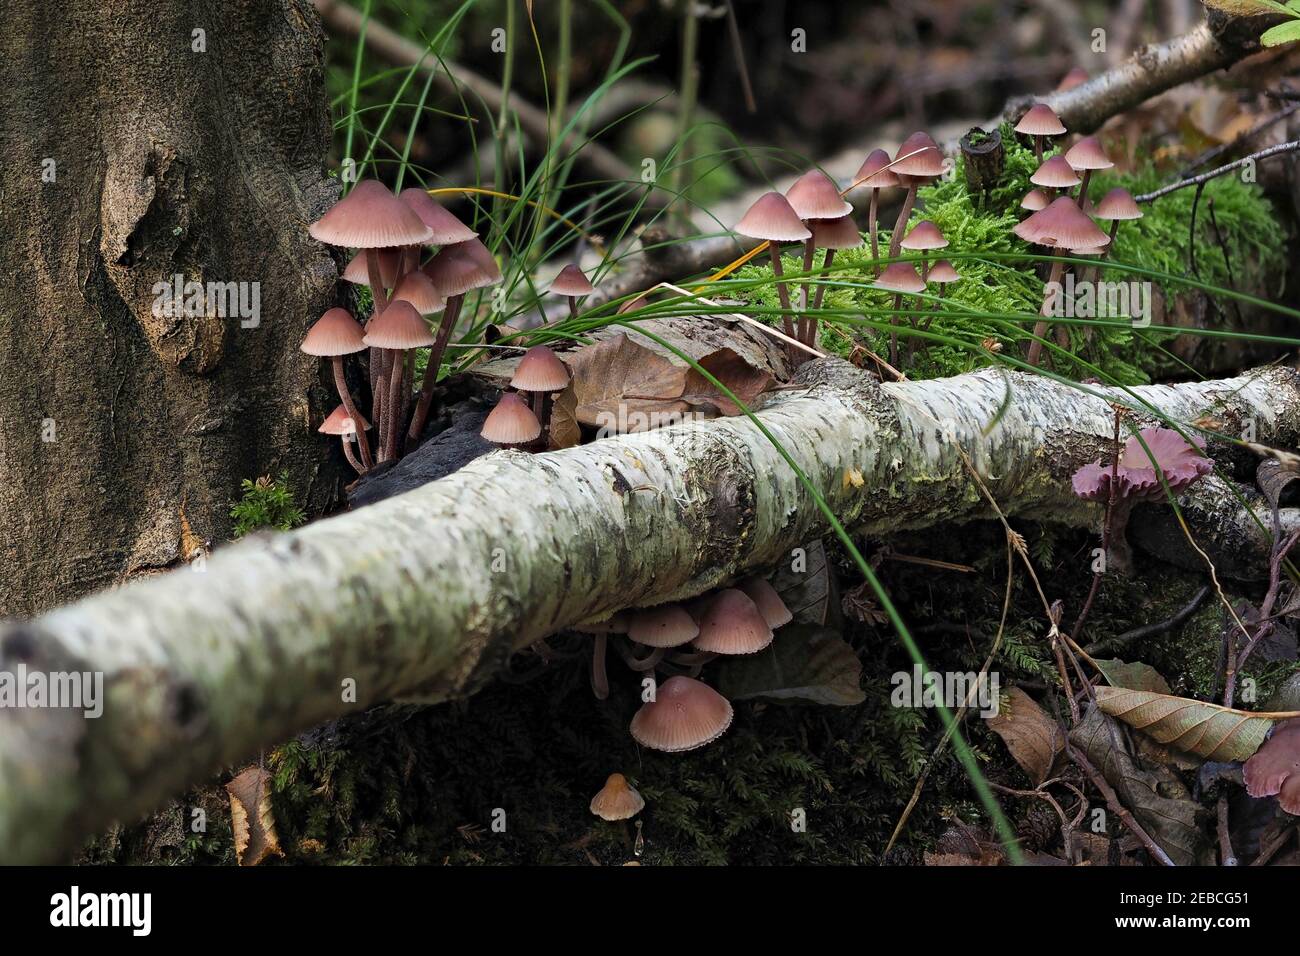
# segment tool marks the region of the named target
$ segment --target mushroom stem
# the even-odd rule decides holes
[[[1084,209],[1086,201],[1089,182],[1092,173],[1092,169],[1085,169],[1082,173],[1082,178],[1077,197],[1077,204],[1080,210]]]
[[[1041,167],[1043,160],[1043,149],[1045,136],[1040,135],[1036,135],[1032,137],[1034,142],[1035,154],[1037,164]]]
[[[430,350],[421,388],[420,395],[408,432],[408,439],[412,441],[417,440],[422,433],[426,422],[442,358],[459,316],[464,294],[447,298],[441,323],[434,343]]]
[[[1046,317],[1050,314],[1049,310],[1052,304],[1053,298],[1051,286],[1059,282],[1062,274],[1064,262],[1058,258],[1052,264],[1048,279],[1042,308],[1039,315],[1043,316],[1033,329],[1034,340],[1030,343],[1027,359],[1028,364],[1037,367],[1042,349],[1042,341],[1048,330],[1050,324]]]
[[[644,672],[653,670],[663,658],[666,652],[665,648],[654,648],[645,658],[637,658],[630,648],[620,648],[620,653],[627,666],[634,671]]]
[[[779,251],[776,243],[769,241],[768,249],[777,286],[779,300],[783,310],[782,314],[783,330],[788,337],[795,338],[796,334],[791,315],[791,306],[788,291],[783,278],[783,273]],[[787,344],[786,348],[788,356],[793,360],[795,358],[793,346]]]
[[[879,189],[874,187],[871,192],[868,215],[868,224],[873,265],[873,271],[878,275],[880,267],[876,261],[879,257],[878,247],[877,226],[878,203]]]
[[[893,305],[893,313],[890,317],[890,323],[894,328],[890,334],[890,365],[898,366],[898,336],[896,328],[898,324],[898,317],[897,313],[901,306],[902,297],[902,293],[900,292],[895,294]]]
[[[808,338],[811,320],[807,313],[809,309],[811,296],[811,280],[810,275],[813,266],[815,254],[814,240],[811,235],[805,242],[803,260],[803,271],[805,275],[802,285],[802,296],[800,304],[801,313],[798,325],[798,340],[805,344],[811,344]]]
[[[572,319],[578,316],[577,296],[569,296],[568,298],[570,315]]]
[[[1116,219],[1112,223],[1109,233],[1109,240],[1098,258],[1098,262],[1107,258],[1113,248],[1118,229],[1120,224],[1120,220]],[[1099,278],[1101,269],[1100,265],[1097,265],[1096,271]]]
[[[350,417],[357,426],[358,445],[365,468],[358,471],[369,470],[373,465],[368,439],[364,436],[364,431],[360,426],[362,419],[356,407],[345,380],[342,356],[334,356],[332,360],[335,384],[341,401]]]
[[[597,634],[593,643],[593,650],[591,676],[591,685],[594,696],[599,700],[607,700],[609,693],[609,687],[605,663],[607,643],[607,634]]]
[[[820,310],[823,301],[826,288],[824,280],[833,261],[835,253],[834,249],[829,248],[825,250],[821,270],[823,274],[814,296],[813,307],[814,311]],[[816,338],[817,319],[815,315],[812,319],[812,336],[806,344],[816,346]]]
[[[361,464],[352,450],[350,442],[350,438],[355,438],[360,439],[362,432],[359,430],[351,435],[342,435],[341,438],[345,458],[358,474],[364,475],[368,469]],[[359,448],[364,446],[358,440]]]
[[[380,434],[384,390],[382,350],[371,347],[368,354],[370,387],[372,391],[372,420],[378,436]],[[385,309],[388,303],[387,295],[383,283],[378,249],[371,248],[364,251],[368,278],[374,305],[371,320]],[[382,456],[382,441],[378,446]]]
[[[388,378],[389,388],[386,403],[386,420],[384,433],[385,449],[385,458],[390,460],[396,457],[397,436],[401,427],[402,383],[404,379],[404,353],[399,350],[385,350],[389,352],[388,369]]]
[[[889,249],[889,254],[891,258],[898,256],[906,225],[910,217],[916,198],[918,186],[917,179],[909,177],[908,190],[902,207],[892,233]]]

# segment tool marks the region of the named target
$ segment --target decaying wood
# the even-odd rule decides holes
[[[509,654],[558,629],[619,609],[702,593],[745,572],[787,561],[793,548],[827,531],[825,519],[788,464],[754,423],[742,416],[606,439],[552,454],[493,453],[421,488],[289,533],[219,549],[202,572],[186,569],[127,585],[0,631],[0,671],[99,672],[104,682],[103,716],[90,720],[71,710],[0,708],[0,862],[57,861],[114,819],[130,819],[215,771],[320,722],[390,699],[443,700],[470,692],[498,669]],[[821,360],[799,370],[800,388],[776,393],[757,416],[846,525],[868,535],[989,516],[956,443],[960,443],[1006,514],[1095,524],[1098,507],[1074,498],[1068,477],[1081,463],[1099,458],[1112,432],[1111,391],[1092,396],[1044,378],[989,369],[950,379],[881,385],[841,360]],[[1289,444],[1300,434],[1300,375],[1276,367],[1229,380],[1134,388],[1138,398],[1182,421],[1209,410],[1230,426],[1251,420],[1260,443]]]

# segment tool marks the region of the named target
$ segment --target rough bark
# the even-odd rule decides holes
[[[0,670],[95,671],[104,673],[104,715],[90,720],[71,710],[0,709],[0,854],[5,862],[58,859],[107,823],[145,811],[191,782],[316,723],[390,699],[442,700],[473,690],[515,650],[565,626],[621,608],[701,593],[749,569],[771,566],[826,529],[824,518],[783,458],[749,419],[731,418],[612,438],[551,454],[493,453],[426,487],[273,538],[236,544],[215,554],[201,575],[185,569],[104,593],[0,632]],[[1113,429],[1110,404],[1043,378],[989,370],[946,380],[880,385],[839,359],[807,363],[798,374],[806,388],[777,393],[758,416],[846,524],[868,534],[987,517],[990,513],[951,438],[959,440],[1006,513],[1095,522],[1098,509],[1073,497],[1067,478],[1080,463],[1099,457]],[[1167,414],[1188,421],[1210,409],[1230,426],[1251,418],[1259,442],[1292,443],[1300,429],[1300,375],[1271,368],[1233,380],[1137,388],[1135,394]],[[355,680],[355,701],[343,699],[346,680]]]
[[[217,4],[185,0],[111,4],[74,0],[64,3],[7,3],[0,38],[0,83],[4,90],[0,177],[5,225],[0,241],[0,508],[0,607],[10,614],[33,613],[141,571],[167,566],[181,556],[182,510],[196,536],[223,540],[240,479],[286,470],[314,508],[336,497],[338,454],[311,428],[328,398],[319,363],[296,350],[307,323],[331,304],[336,270],[328,254],[303,229],[336,195],[321,166],[330,130],[323,89],[321,29],[308,0],[246,0]],[[260,325],[245,328],[238,317],[154,315],[155,285],[178,274],[194,281],[260,283]],[[200,29],[206,52],[193,49]]]

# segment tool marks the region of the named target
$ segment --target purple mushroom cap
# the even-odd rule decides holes
[[[1141,442],[1136,435],[1125,443],[1119,459],[1117,473],[1117,498],[1158,499],[1164,497],[1164,487],[1160,478],[1161,472],[1171,491],[1177,491],[1189,485],[1213,470],[1213,461],[1200,454],[1205,444],[1194,436],[1191,444],[1174,429],[1148,428],[1140,431]],[[1095,462],[1083,466],[1072,477],[1074,493],[1088,500],[1109,500],[1112,465]]]

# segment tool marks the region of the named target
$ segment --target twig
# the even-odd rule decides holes
[[[1217,828],[1220,847],[1220,858],[1222,866],[1237,866],[1239,862],[1232,847],[1229,826],[1228,809],[1228,800],[1226,796],[1220,796],[1217,802]]]
[[[1193,175],[1197,169],[1229,153],[1300,109],[1300,102],[1295,102],[1282,109],[1226,143],[1222,143],[1205,151],[1181,171],[1180,175],[1185,177]]]
[[[1089,654],[1095,655],[1103,651],[1111,651],[1137,640],[1159,635],[1179,627],[1194,615],[1201,605],[1211,589],[1209,584],[1201,587],[1189,603],[1173,615],[1165,620],[1135,628],[1116,636],[1095,642],[1085,648]]]
[[[1178,190],[1194,186],[1201,186],[1213,179],[1253,162],[1258,162],[1275,156],[1294,152],[1300,148],[1300,140],[1274,145],[1202,174],[1172,183],[1154,191],[1134,197],[1137,203],[1147,203]]]
[[[1168,855],[1148,834],[1128,810],[1123,806],[1114,790],[1102,775],[1082,753],[1067,743],[1065,750],[1070,759],[1086,773],[1093,784],[1102,795],[1110,810],[1119,818],[1121,822],[1143,845],[1154,859],[1163,865],[1171,867],[1175,865]]]

